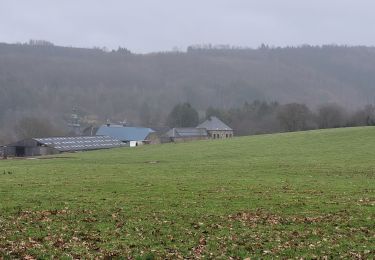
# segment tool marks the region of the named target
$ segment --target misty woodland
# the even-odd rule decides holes
[[[375,120],[373,83],[375,79],[375,48],[370,47],[320,46],[307,46],[284,48],[276,48],[263,45],[256,49],[225,46],[199,45],[189,47],[185,52],[178,51],[144,54],[134,54],[124,47],[114,50],[59,47],[47,41],[32,40],[24,44],[0,44],[0,145],[22,138],[35,137],[62,136],[69,133],[68,125],[72,108],[76,108],[83,126],[99,125],[108,121],[119,122],[150,127],[167,127],[195,126],[213,114],[232,127],[237,135],[243,135],[338,127],[373,125]],[[193,121],[181,124],[170,119],[173,108],[187,103],[198,113]]]

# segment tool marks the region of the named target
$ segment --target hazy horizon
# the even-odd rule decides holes
[[[44,41],[53,44],[54,47],[72,48],[83,49],[94,49],[99,48],[104,51],[110,52],[111,51],[116,51],[120,47],[125,48],[134,54],[143,54],[164,53],[175,52],[177,51],[182,53],[187,51],[187,47],[200,47],[205,48],[209,46],[213,48],[227,47],[236,49],[243,50],[251,49],[256,50],[262,47],[263,44],[271,49],[280,48],[302,48],[306,46],[313,47],[335,46],[338,47],[358,47],[375,48],[375,45],[353,45],[332,43],[320,44],[313,45],[308,43],[295,45],[286,45],[282,46],[276,45],[271,45],[265,42],[257,46],[244,46],[224,44],[208,43],[200,43],[188,44],[183,48],[176,48],[176,46],[169,49],[157,50],[153,50],[146,52],[137,52],[125,46],[119,46],[112,48],[105,46],[77,46],[69,44],[61,45],[47,39],[41,39],[33,38],[26,41],[7,42],[3,41],[0,44],[19,45],[28,44],[32,41]]]
[[[78,1],[69,0],[57,3],[45,0],[27,1],[23,0],[15,1],[4,0],[0,5],[0,42],[12,43],[27,42],[31,39],[52,41],[56,45],[88,48],[101,47],[116,49],[120,46],[137,53],[144,53],[166,51],[176,48],[184,51],[189,45],[200,44],[227,44],[233,46],[256,48],[263,43],[273,46],[323,45],[327,44],[375,46],[375,37],[367,27],[375,22],[375,18],[372,14],[375,2],[367,0],[360,1],[342,0],[303,2],[295,0],[278,1],[268,0],[260,2],[246,0],[209,0],[202,2],[196,0],[180,1],[165,0],[157,2],[142,0],[135,3],[126,1],[112,0],[106,2],[82,0]]]

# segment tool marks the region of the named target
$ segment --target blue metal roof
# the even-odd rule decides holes
[[[128,127],[120,125],[102,125],[98,130],[96,134],[97,135],[102,135],[109,136],[116,139],[123,141],[144,141],[149,134],[154,132],[153,130],[149,128],[137,127]]]

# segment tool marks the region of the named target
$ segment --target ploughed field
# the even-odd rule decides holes
[[[375,127],[367,127],[255,136],[222,140],[148,146],[71,154],[64,154],[57,158],[0,161],[0,258],[91,258],[95,257],[164,258],[265,258],[307,258],[319,257],[372,258],[375,253]]]

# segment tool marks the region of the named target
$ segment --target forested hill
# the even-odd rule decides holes
[[[98,49],[85,49],[33,44],[0,44],[0,122],[5,123],[23,116],[35,115],[53,118],[57,121],[62,120],[75,105],[83,115],[94,115],[103,120],[107,118],[128,120],[136,123],[145,111],[150,111],[153,124],[163,124],[166,115],[175,103],[189,101],[197,110],[204,111],[208,106],[230,108],[255,99],[282,102],[300,102],[312,106],[333,101],[347,107],[354,107],[375,101],[375,48],[365,47],[347,47],[329,46],[321,47],[273,48],[264,47],[257,49],[190,48],[185,52],[154,53],[145,55],[133,54],[124,49],[109,52]]]

